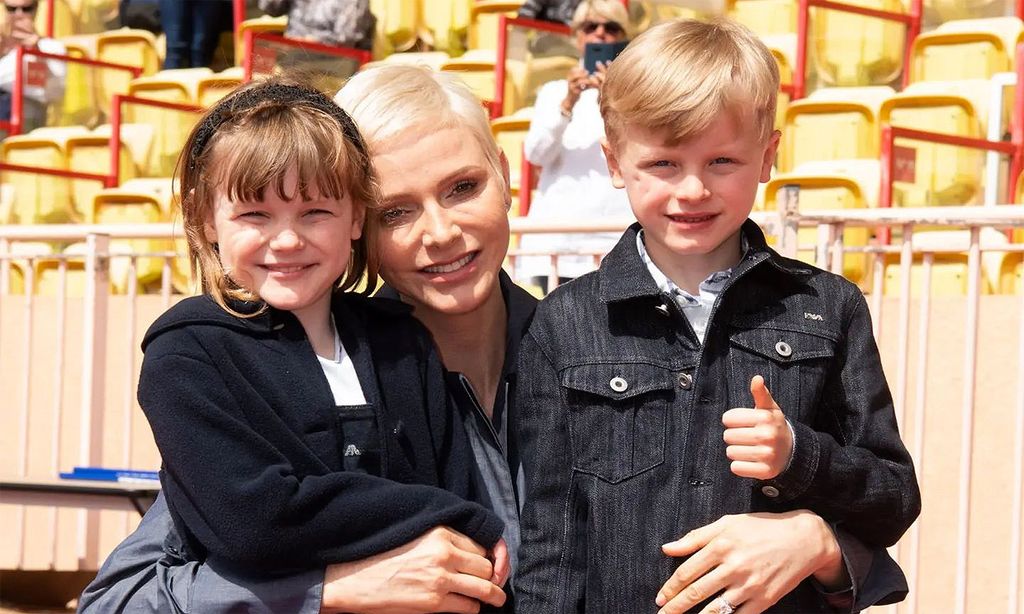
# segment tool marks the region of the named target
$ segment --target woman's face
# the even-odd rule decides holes
[[[382,278],[418,311],[424,309],[452,315],[473,312],[499,291],[498,276],[508,248],[509,228],[507,213],[507,177],[497,177],[470,129],[460,127],[418,132],[387,143],[374,154],[373,162],[379,176],[383,195],[382,206],[377,215],[375,240]]]
[[[608,43],[621,41],[625,39],[626,34],[622,24],[591,13],[580,25],[576,32],[576,45],[582,55],[586,44],[591,43]]]

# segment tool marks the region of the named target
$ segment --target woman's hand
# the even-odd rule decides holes
[[[595,73],[591,74],[589,80],[590,87],[597,89],[600,92],[604,84],[606,77],[609,63],[603,62],[597,62]]]
[[[591,85],[590,75],[581,67],[572,67],[567,76],[568,88],[567,93],[561,104],[561,110],[564,115],[570,115],[583,90]]]
[[[820,517],[806,509],[779,514],[755,513],[725,516],[715,522],[690,532],[680,539],[662,546],[664,553],[674,557],[690,556],[660,589],[656,602],[662,608],[658,614],[680,614],[718,594],[736,608],[736,614],[757,614],[769,608],[811,574],[830,587],[840,588],[847,582],[840,549],[832,531]],[[717,612],[718,603],[714,600],[701,614]]]
[[[474,613],[480,610],[480,601],[498,607],[504,604],[505,594],[492,579],[497,579],[497,564],[492,564],[488,556],[504,557],[503,583],[508,574],[507,549],[501,541],[490,553],[467,537],[446,527],[437,527],[405,545],[384,553],[359,561],[327,566],[320,612],[346,612],[362,614],[422,614],[432,612]]]

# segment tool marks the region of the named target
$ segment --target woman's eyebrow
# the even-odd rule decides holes
[[[459,177],[469,173],[476,173],[485,170],[482,166],[474,164],[466,165],[447,174],[438,184],[446,184]]]

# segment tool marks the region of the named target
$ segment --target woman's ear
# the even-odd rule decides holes
[[[504,183],[504,190],[506,210],[510,210],[512,202],[510,176],[510,166],[505,152],[499,148],[500,157],[500,162],[502,170],[502,179]]]

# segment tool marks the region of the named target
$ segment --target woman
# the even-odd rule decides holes
[[[385,66],[357,74],[336,97],[365,135],[380,179],[383,197],[379,215],[369,220],[366,231],[376,243],[381,275],[389,285],[383,292],[399,296],[431,331],[446,366],[449,394],[462,414],[493,509],[507,521],[505,537],[513,553],[518,542],[518,518],[521,475],[514,432],[515,408],[509,404],[516,381],[515,356],[536,302],[501,271],[510,233],[506,216],[509,200],[507,163],[491,137],[484,111],[470,92],[451,77],[415,67]],[[175,539],[163,501],[159,499],[138,528],[112,555],[79,602],[82,612],[248,611],[253,612],[473,612],[492,590],[480,582],[487,570],[473,570],[464,563],[482,555],[482,547],[442,526],[395,550],[371,558],[276,578],[245,576],[213,559],[202,564],[174,558]],[[727,517],[686,539],[697,548],[708,548],[707,556],[728,558],[729,583],[760,582],[770,591],[786,590],[816,572],[823,576],[845,567],[856,589],[843,595],[863,607],[907,589],[889,573],[885,551],[872,553],[838,533],[841,543],[821,519],[806,512],[775,516],[765,514]],[[684,563],[671,582],[673,590],[702,591],[702,575],[691,577]]]
[[[524,156],[533,164],[542,168],[537,194],[527,215],[531,219],[574,219],[625,218],[632,215],[624,192],[612,187],[601,145],[604,134],[604,125],[599,111],[598,100],[605,73],[603,64],[592,75],[584,69],[582,63],[570,70],[566,79],[549,82],[539,90],[529,131],[524,142]],[[627,38],[630,21],[622,2],[615,0],[583,0],[575,10],[571,26],[577,50],[582,57],[587,44],[620,42]],[[523,251],[575,251],[604,254],[616,243],[619,233],[565,235],[553,234],[526,236],[520,242]],[[542,256],[524,256],[519,259],[517,275],[522,278],[528,277],[545,291],[552,285],[547,277],[551,270],[550,258]],[[558,282],[579,276],[596,268],[592,255],[558,257]]]

